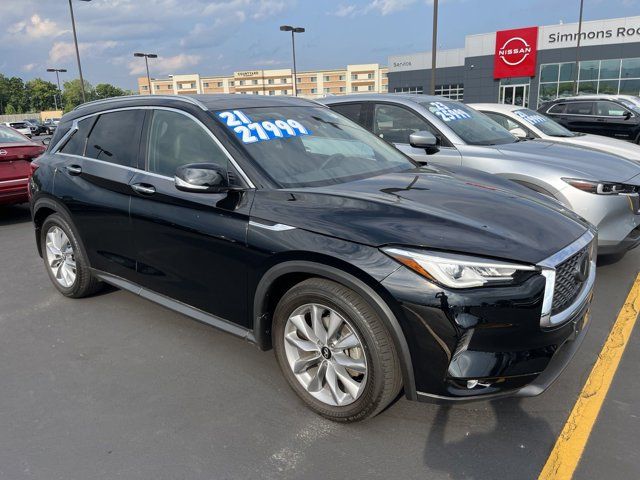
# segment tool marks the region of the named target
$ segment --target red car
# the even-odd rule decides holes
[[[23,203],[28,201],[27,191],[28,181],[31,171],[31,161],[43,153],[47,149],[44,145],[33,142],[27,137],[8,127],[0,126],[0,205]]]

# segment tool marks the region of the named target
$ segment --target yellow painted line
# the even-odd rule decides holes
[[[584,450],[593,427],[608,391],[637,319],[640,312],[640,274],[638,274],[625,302],[571,413],[546,463],[537,480],[571,480]]]

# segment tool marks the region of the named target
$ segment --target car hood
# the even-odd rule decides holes
[[[640,146],[630,142],[605,136],[589,134],[585,134],[574,137],[554,137],[546,139],[549,141],[569,144],[587,148],[593,150],[607,152],[635,162],[640,162]]]
[[[555,167],[560,167],[567,170],[567,175],[574,175],[578,178],[593,180],[621,182],[625,182],[640,175],[640,166],[634,162],[621,157],[577,146],[573,146],[542,140],[531,140],[489,147],[509,157],[533,163],[542,164]]]
[[[429,248],[512,260],[521,262],[538,263],[574,241],[587,230],[588,224],[556,202],[519,187],[512,189],[501,178],[493,182],[488,174],[476,175],[469,169],[456,173],[442,169],[424,167],[402,173],[391,173],[356,181],[324,187],[258,191],[251,212],[252,217],[285,224],[350,241],[377,247],[392,244]]]

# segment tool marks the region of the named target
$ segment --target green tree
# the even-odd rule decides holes
[[[97,99],[101,99],[106,98],[122,96],[127,95],[126,91],[120,88],[110,84],[106,83],[100,83],[95,86],[95,95]]]
[[[64,82],[63,100],[64,110],[66,112],[73,110],[77,106],[83,103],[81,85],[79,78],[70,81]],[[86,101],[96,100],[95,90],[91,84],[85,80],[84,85]]]
[[[55,96],[57,99],[58,91],[57,86],[53,83],[37,78],[26,82],[25,86],[27,98],[28,98],[30,110],[35,111],[51,110],[55,108],[57,100],[53,100]]]
[[[29,104],[24,83],[19,77],[6,77],[0,74],[0,114],[5,113],[9,104],[12,106],[12,110],[16,113],[23,113],[29,110]]]

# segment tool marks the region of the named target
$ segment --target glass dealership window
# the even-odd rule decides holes
[[[456,100],[463,101],[464,88],[463,84],[447,84],[445,85],[437,85],[435,89],[435,95],[442,96],[452,100]]]
[[[423,94],[424,90],[422,86],[412,86],[410,87],[395,87],[394,89],[394,93],[406,93],[419,94]]]
[[[640,58],[626,59],[589,60],[580,62],[578,72],[578,94],[623,94],[640,95]],[[539,81],[538,105],[556,98],[573,95],[573,86],[575,66],[575,62],[545,64],[540,66]]]

